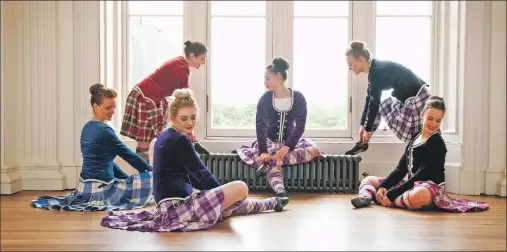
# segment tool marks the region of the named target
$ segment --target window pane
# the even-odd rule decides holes
[[[128,1],[129,8],[129,15],[183,15],[183,1]]]
[[[381,16],[382,15],[428,15],[428,16],[432,15],[432,1],[375,1],[377,11],[377,15]]]
[[[348,16],[349,10],[349,1],[294,1],[294,17],[304,17],[302,16],[310,17],[317,17],[321,16],[334,17],[339,16],[341,17]]]
[[[348,34],[348,18],[294,18],[294,72],[293,76],[294,89],[302,92],[306,98],[308,108],[307,129],[342,129],[347,129],[348,101],[348,67],[345,60],[343,60],[344,51],[347,46],[349,41]],[[319,26],[319,30],[314,28]]]
[[[183,46],[183,17],[129,17],[130,41],[129,51],[130,89],[134,85],[153,72],[163,63],[171,58],[182,54]]]
[[[431,59],[431,43],[432,39],[431,26],[431,21],[429,17],[377,17],[376,46],[376,57],[380,59],[391,60],[404,65],[412,70],[418,76],[431,85],[430,67]]]
[[[211,12],[213,16],[219,15],[234,16],[266,16],[266,1],[213,1],[211,4]]]
[[[212,128],[238,128],[253,129],[255,125],[256,106],[259,98],[264,92],[264,75],[266,47],[265,41],[266,37],[265,18],[256,17],[242,18],[213,17],[211,25],[211,52],[210,56],[211,68],[211,90]]]

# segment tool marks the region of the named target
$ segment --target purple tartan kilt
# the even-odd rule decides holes
[[[121,229],[130,231],[153,232],[174,232],[181,231],[185,232],[206,229],[213,227],[217,222],[222,220],[224,194],[220,186],[210,190],[196,191],[191,195],[179,202],[170,200],[160,202],[155,209],[135,212],[117,213],[109,211],[108,216],[102,217],[101,226],[117,229]]]
[[[423,187],[428,188],[433,198],[432,206],[425,206],[430,209],[435,207],[439,210],[447,212],[463,213],[464,212],[481,212],[489,209],[489,205],[484,202],[478,202],[465,199],[456,199],[449,196],[445,190],[445,182],[439,185],[431,181],[416,181],[413,186],[409,191],[417,187]],[[379,183],[381,183],[386,178],[382,177],[378,177]],[[398,187],[406,181],[403,180],[393,187]],[[394,204],[391,205],[395,208]]]
[[[381,103],[379,109],[379,113],[381,116],[378,116],[374,124],[378,127],[381,117],[385,120],[387,125],[400,140],[405,141],[410,140],[414,134],[422,129],[422,120],[420,116],[424,107],[426,101],[431,95],[427,85],[423,85],[416,96],[408,98],[404,103],[393,97],[386,98]]]
[[[285,157],[281,160],[269,161],[269,163],[272,167],[277,166],[292,165],[305,163],[310,162],[313,158],[311,153],[308,148],[316,145],[307,139],[301,138],[298,142],[293,150],[288,152]],[[259,153],[257,140],[250,146],[243,146],[236,150],[238,154],[242,161],[256,169],[262,164]],[[282,147],[281,143],[271,141],[269,138],[267,140],[268,150],[267,150],[270,155],[274,155]]]

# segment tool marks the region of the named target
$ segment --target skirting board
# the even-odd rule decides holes
[[[18,168],[8,168],[4,167],[1,171],[1,186],[0,190],[2,195],[7,194],[5,195],[13,194],[22,190],[22,178],[17,169]]]
[[[25,190],[61,190],[74,189],[77,187],[81,166],[64,166],[58,170],[56,169],[33,168],[23,167],[19,172],[20,178],[18,181],[10,180],[4,180],[4,175],[2,172],[2,194],[12,194],[18,191]],[[453,193],[461,193],[467,188],[461,188],[460,177],[460,165],[456,164],[446,164],[446,191]],[[360,174],[367,173],[367,175],[382,176],[387,176],[397,164],[396,162],[374,163],[365,163],[360,163]],[[115,162],[128,174],[133,174],[137,172],[121,159],[119,159]],[[18,171],[12,170],[10,174],[14,174]],[[471,189],[473,193],[473,183]]]

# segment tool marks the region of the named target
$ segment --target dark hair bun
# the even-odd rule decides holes
[[[284,71],[289,69],[289,64],[286,60],[281,57],[277,57],[273,59],[273,64],[276,68]]]
[[[352,41],[351,43],[350,41],[349,47],[352,49],[362,50],[363,49],[367,46],[366,45],[363,41]]]
[[[427,99],[429,100],[442,101],[443,103],[444,99],[443,98],[439,96],[434,95],[432,96],[431,96]]]
[[[89,89],[89,91],[92,95],[97,93],[100,89],[104,88],[104,85],[99,83],[92,85]]]
[[[184,45],[187,46],[191,45],[193,43],[189,40],[188,40],[184,42]]]

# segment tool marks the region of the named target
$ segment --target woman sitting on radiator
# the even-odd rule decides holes
[[[308,140],[302,138],[305,129],[307,114],[307,106],[305,98],[301,92],[290,89],[285,85],[289,63],[282,58],[275,58],[272,63],[266,67],[264,84],[268,90],[260,99],[257,106],[256,119],[256,127],[257,141],[250,146],[243,146],[235,151],[244,162],[257,170],[257,175],[263,175],[267,173],[267,181],[278,197],[287,197],[287,192],[284,187],[282,173],[280,169],[282,165],[292,165],[306,163],[321,155],[317,147]]]
[[[81,149],[83,161],[79,182],[76,191],[63,196],[42,196],[32,200],[31,206],[51,210],[84,211],[119,210],[143,208],[152,197],[152,167],[143,158],[132,151],[121,141],[110,126],[105,122],[111,120],[116,108],[116,98],[117,94],[114,89],[107,88],[100,84],[95,84],[90,87],[91,99],[90,103],[93,109],[93,118],[84,125],[81,135]],[[128,175],[113,161],[118,155],[134,168],[138,170],[140,174]]]
[[[352,205],[357,208],[369,206],[372,201],[387,207],[397,207],[411,209],[438,209],[451,212],[471,212],[488,210],[489,206],[485,203],[453,198],[448,196],[445,190],[445,178],[444,167],[447,150],[444,140],[439,131],[441,122],[445,113],[445,104],[442,98],[432,95],[426,102],[421,114],[423,123],[422,130],[413,135],[405,150],[397,166],[387,178],[382,177],[368,176],[362,180],[359,190],[359,196],[351,200]],[[403,179],[408,172],[408,180]]]
[[[221,185],[215,177],[200,159],[188,135],[193,131],[197,118],[198,107],[191,90],[187,89],[176,89],[173,94],[174,99],[169,103],[169,119],[171,126],[163,132],[156,141],[154,149],[154,197],[157,205],[155,209],[148,211],[125,213],[113,213],[103,218],[101,225],[112,228],[130,230],[155,232],[192,231],[210,228],[223,218],[233,215],[241,215],[252,214],[270,210],[281,212],[289,200],[276,197],[260,200],[248,199],[248,187],[243,181],[236,181]]]

